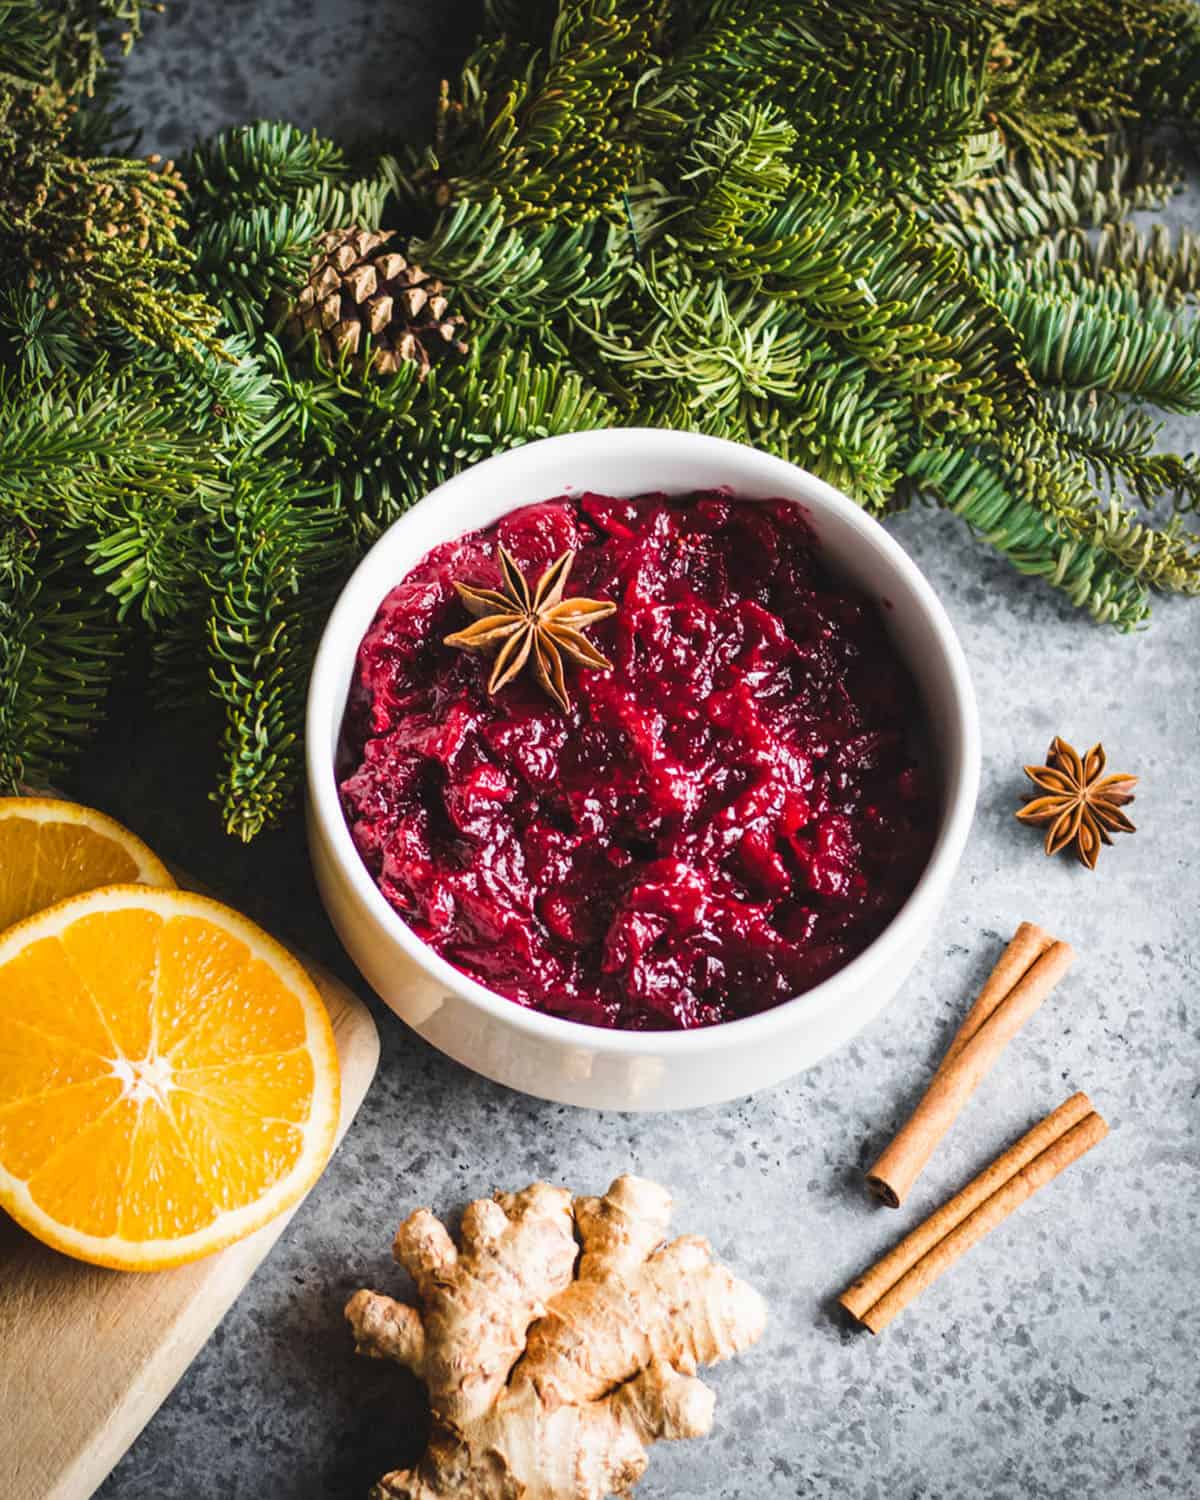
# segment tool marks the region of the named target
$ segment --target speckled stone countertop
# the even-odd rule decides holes
[[[710,1440],[655,1448],[639,1497],[732,1500],[834,1495],[849,1500],[1031,1500],[1200,1495],[1200,994],[1197,989],[1200,606],[1163,603],[1148,634],[1125,639],[1091,625],[1039,585],[1021,581],[949,516],[921,512],[891,528],[933,581],[961,634],[980,694],[986,755],[977,821],[947,909],[921,962],[890,1008],[844,1050],[795,1080],[748,1100],[679,1117],[591,1114],[525,1099],[470,1074],[426,1047],[376,1004],[384,1050],[378,1078],[342,1149],[272,1255],[157,1416],[99,1492],[107,1500],[362,1500],[376,1476],[419,1455],[426,1422],[416,1383],[395,1368],[354,1359],[340,1307],[355,1287],[402,1290],[388,1247],[398,1220],[420,1203],[451,1214],[472,1197],[542,1177],[593,1193],[624,1169],[657,1176],[674,1190],[678,1228],[708,1234],[724,1259],[768,1296],[772,1322],[758,1348],[708,1374],[719,1400]],[[272,113],[344,132],[370,131],[383,118],[415,127],[472,22],[470,4],[387,0],[174,0],[130,61],[128,94],[151,147],[176,151],[199,131]],[[220,837],[205,797],[212,768],[178,725],[151,722],[131,701],[99,743],[79,787],[230,898],[351,973],[316,903],[298,823],[244,850]],[[1086,1088],[1114,1128],[1102,1145],[1019,1211],[879,1338],[850,1331],[831,1309],[834,1295],[884,1248],[1075,1088]],[[1081,958],[979,1090],[899,1214],[871,1205],[859,1173],[911,1107],[979,982],[1022,917],[1072,939]],[[1021,763],[1039,759],[1055,731],[1084,747],[1103,736],[1113,768],[1141,775],[1134,838],[1121,838],[1093,875],[1067,859],[1045,861],[1038,836],[1012,819],[1025,787]],[[1172,216],[1196,219],[1198,196],[1187,195]]]

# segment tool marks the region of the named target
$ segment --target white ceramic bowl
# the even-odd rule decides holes
[[[328,621],[312,672],[307,709],[308,827],[313,865],[324,904],[350,955],[381,998],[430,1043],[465,1065],[500,1083],[542,1098],[583,1106],[628,1110],[676,1109],[724,1101],[773,1084],[813,1064],[854,1035],[885,1006],[908,974],[930,933],[960,858],[972,819],[979,778],[980,750],[977,710],[964,654],[944,610],[921,572],[883,528],[837,490],[787,462],[724,440],[672,431],[615,429],[548,438],[489,459],[445,482],[397,521],[375,545],[350,579]],[[464,975],[418,938],[384,899],[354,847],[339,801],[333,761],[358,646],[385,595],[432,546],[492,522],[523,503],[585,490],[624,496],[653,491],[680,493],[723,486],[739,497],[786,497],[806,507],[827,559],[839,573],[885,603],[887,625],[922,692],[940,764],[942,815],[933,855],[911,896],[881,936],[845,968],[807,993],[759,1015],[694,1032],[640,1033],[600,1029],[526,1010]]]

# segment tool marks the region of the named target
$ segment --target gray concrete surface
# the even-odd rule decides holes
[[[1034,1500],[1200,1495],[1200,1003],[1196,982],[1200,604],[1161,604],[1148,634],[1124,639],[1089,624],[1038,585],[1021,581],[950,517],[921,512],[897,520],[893,530],[934,582],[961,633],[980,693],[985,752],[982,798],[968,850],[934,940],[894,1004],[847,1049],[791,1082],[749,1100],[680,1117],[620,1117],[540,1104],[484,1082],[430,1051],[377,1005],[384,1052],[378,1079],[344,1146],[264,1268],[100,1493],[104,1500],[348,1500],[421,1450],[425,1418],[416,1382],[389,1367],[355,1360],[339,1309],[356,1286],[403,1290],[388,1247],[399,1219],[420,1203],[452,1215],[471,1197],[542,1177],[593,1193],[624,1169],[657,1176],[674,1190],[679,1229],[707,1233],[725,1260],[769,1297],[771,1326],[756,1350],[708,1376],[719,1397],[711,1439],[655,1449],[643,1500],[766,1500],[834,1496],[855,1500]],[[143,45],[129,76],[148,144],[174,150],[195,131],[265,113],[355,130],[432,92],[428,77],[460,43],[467,7],[274,0],[258,5],[177,0]],[[210,765],[177,726],[153,720],[133,697],[98,745],[80,786],[235,901],[339,963],[312,889],[297,825],[243,850],[221,839],[204,799]],[[1078,1087],[1087,1089],[1114,1128],[1105,1143],[1022,1209],[878,1339],[847,1329],[830,1304],[846,1282],[1017,1135]],[[987,1079],[900,1213],[871,1206],[859,1173],[909,1109],[1006,936],[1025,917],[1072,939],[1081,954],[1075,969]],[[1143,777],[1133,814],[1140,831],[1104,853],[1098,873],[1042,856],[1039,837],[1011,817],[1026,788],[1020,765],[1040,758],[1055,731],[1084,747],[1103,737],[1113,767]],[[1198,197],[1189,195],[1173,215],[1195,220]],[[375,65],[411,45],[416,61]],[[1197,428],[1181,425],[1175,441],[1193,446]]]

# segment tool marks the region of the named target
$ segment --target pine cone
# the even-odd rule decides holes
[[[396,252],[384,248],[395,234],[354,227],[325,233],[312,261],[308,280],[285,322],[285,333],[296,346],[314,332],[327,359],[336,364],[344,351],[360,374],[367,370],[362,348],[370,335],[372,369],[381,374],[393,373],[406,361],[416,364],[423,380],[433,361],[449,352],[465,353],[467,347],[461,336],[466,320],[448,312],[448,298],[443,284]]]

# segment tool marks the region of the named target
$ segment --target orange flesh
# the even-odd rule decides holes
[[[61,899],[98,886],[137,881],[140,867],[130,854],[117,843],[102,837],[85,825],[53,822],[29,824],[15,818],[0,822],[0,930]]]
[[[305,1007],[294,989],[238,935],[205,915],[164,913],[133,904],[125,909],[95,910],[29,942],[0,965],[0,1171],[26,1187],[35,1207],[63,1231],[60,1247],[72,1251],[71,1236],[117,1237],[132,1242],[173,1239],[218,1225],[222,1214],[253,1204],[315,1150],[305,1134],[318,1084]]]

